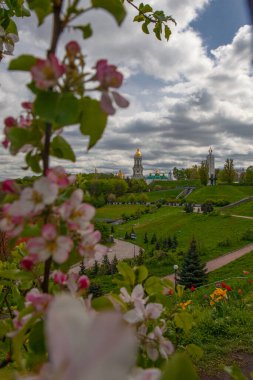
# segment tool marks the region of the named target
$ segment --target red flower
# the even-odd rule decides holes
[[[227,288],[227,286],[225,282],[222,282],[221,285],[222,288],[225,289]]]
[[[244,276],[245,275],[249,275],[249,271],[243,271]]]
[[[252,284],[253,280],[252,282],[252,279],[249,279],[247,280],[249,284]]]
[[[173,295],[174,293],[173,289],[169,289],[167,294],[169,295]]]
[[[228,292],[233,290],[232,289],[229,285],[228,285],[227,284],[226,288]]]
[[[240,287],[238,290],[238,291],[239,296],[242,292],[242,289]]]
[[[192,285],[190,289],[191,292],[194,292],[196,289],[197,288]]]

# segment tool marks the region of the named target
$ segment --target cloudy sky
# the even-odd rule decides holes
[[[120,91],[130,100],[130,107],[125,110],[119,110],[109,121],[104,138],[87,154],[87,139],[80,135],[76,127],[69,128],[65,136],[73,145],[78,158],[75,164],[64,162],[64,166],[74,172],[91,172],[96,167],[100,171],[115,172],[120,168],[127,174],[132,174],[133,156],[138,146],[143,154],[143,166],[146,174],[157,168],[167,172],[174,167],[188,167],[203,160],[212,145],[216,159],[217,166],[221,167],[227,157],[233,158],[236,167],[246,167],[253,164],[253,88],[252,69],[250,65],[251,51],[251,34],[248,11],[245,0],[151,0],[146,2],[174,17],[177,22],[169,42],[160,42],[152,36],[143,34],[139,25],[132,22],[134,11],[128,7],[129,13],[122,27],[118,28],[110,15],[100,11],[89,13],[83,21],[92,23],[95,36],[84,42],[78,34],[64,33],[58,54],[62,56],[64,44],[74,38],[79,40],[87,57],[87,64],[91,67],[99,58],[107,58],[110,63],[116,64],[125,75],[124,85]],[[9,115],[18,116],[21,101],[32,98],[24,85],[29,78],[26,74],[7,72],[8,57],[0,66],[0,100],[1,118]],[[40,30],[36,26],[36,18],[23,20],[19,23],[20,41],[15,50],[16,55],[28,52],[43,57],[48,46],[50,26],[50,18]],[[1,147],[0,174],[1,178],[22,176],[23,156],[11,157]]]

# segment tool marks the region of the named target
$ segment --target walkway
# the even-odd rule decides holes
[[[109,249],[107,253],[110,263],[112,261],[115,255],[116,255],[117,259],[132,258],[139,254],[140,247],[136,245],[122,240],[114,239],[115,242],[113,246],[109,248]],[[79,264],[75,264],[70,271],[75,272],[79,272],[80,268]],[[88,266],[87,264],[86,267],[87,268],[93,267],[94,261],[90,261]],[[102,256],[101,260],[97,260],[100,262],[104,259],[103,258]]]
[[[206,263],[207,272],[210,272],[220,268],[233,261],[239,258],[252,251],[253,251],[253,243],[250,244],[233,252],[232,252],[219,257],[210,261]],[[174,281],[174,274],[170,275],[165,277],[173,281]]]

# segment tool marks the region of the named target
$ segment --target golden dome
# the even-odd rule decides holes
[[[119,170],[117,175],[120,179],[124,179],[124,173],[120,170]]]
[[[139,148],[137,148],[135,155],[137,157],[141,157],[142,155],[142,154]]]

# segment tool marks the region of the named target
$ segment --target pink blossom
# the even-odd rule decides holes
[[[121,95],[117,92],[115,91],[113,91],[111,92],[115,102],[119,107],[124,108],[128,107],[129,105],[129,101],[126,99]]]
[[[85,376],[85,380],[127,380],[127,376],[135,361],[136,349],[136,340],[132,331],[123,323],[120,315],[116,313],[106,312],[95,314],[88,313],[80,301],[67,295],[62,295],[56,297],[49,306],[46,322],[46,333],[48,344],[49,356],[51,361],[51,365],[48,369],[48,376],[44,376],[43,379],[49,380],[49,378],[65,380],[82,380]]]
[[[48,169],[47,173],[47,177],[54,183],[58,185],[59,187],[64,188],[74,183],[76,178],[74,175],[68,175],[65,171],[63,167],[59,166],[57,166],[57,167],[49,169]]]
[[[144,305],[147,302],[148,298],[143,299],[144,295],[144,290],[142,285],[140,284],[139,284],[135,286],[131,294],[132,295],[130,295],[125,287],[121,288],[120,291],[120,295],[119,295],[123,302],[128,303],[133,303],[137,300],[141,301]]]
[[[148,355],[151,360],[156,361],[159,357],[160,354],[162,358],[167,359],[169,355],[170,355],[174,352],[174,348],[171,342],[163,336],[163,329],[162,329],[158,326],[156,326],[154,330],[154,331],[149,334],[148,335],[147,347],[147,351]]]
[[[65,46],[68,55],[71,56],[75,56],[80,53],[81,49],[80,46],[77,41],[71,41],[67,43],[66,48]]]
[[[62,219],[66,221],[70,229],[75,230],[82,230],[88,227],[89,221],[93,218],[95,214],[95,208],[88,204],[82,203],[83,193],[81,189],[76,189],[72,194],[69,200],[65,202],[58,208],[58,212]]]
[[[24,270],[31,271],[34,266],[34,265],[38,263],[38,256],[34,254],[29,254],[31,255],[26,256],[22,259],[20,263],[20,267],[24,269]]]
[[[17,194],[19,191],[19,187],[15,181],[10,179],[9,179],[2,181],[2,185],[1,187],[3,192],[11,194]]]
[[[11,215],[16,216],[29,216],[30,214],[37,213],[43,210],[47,205],[51,205],[55,200],[57,196],[58,192],[58,186],[50,181],[47,177],[41,177],[39,180],[35,181],[32,188],[25,188],[21,193],[20,199],[16,201],[11,205],[10,210]]]
[[[42,89],[47,89],[54,86],[57,82],[57,81],[65,72],[66,71],[65,66],[60,63],[57,58],[53,53],[51,53],[48,59],[37,59],[36,64],[32,67],[31,71],[32,77],[36,84],[37,88]]]
[[[20,318],[19,312],[15,310],[14,313],[15,316],[12,321],[13,325],[15,329],[16,330],[20,330],[31,317],[32,316],[28,314]],[[10,337],[12,337],[16,335],[16,333],[14,332],[12,332],[7,335]]]
[[[42,229],[42,237],[36,237],[29,240],[27,244],[27,248],[30,254],[37,254],[39,261],[44,261],[51,257],[52,257],[54,261],[58,263],[62,263],[66,261],[73,246],[73,241],[69,237],[65,236],[57,236],[57,232],[55,226],[51,224],[45,224]]]
[[[89,278],[85,275],[81,275],[78,280],[78,284],[80,289],[85,289],[89,288],[90,284],[90,282]]]
[[[93,79],[100,82],[100,84],[101,88],[106,90],[110,87],[112,87],[117,88],[121,86],[123,81],[123,75],[118,71],[117,70],[116,66],[112,65],[108,65],[107,60],[102,59],[104,60],[99,60],[96,64],[96,73]]]
[[[2,142],[3,147],[6,149],[7,149],[9,145],[9,141],[6,137]]]
[[[101,233],[98,231],[94,231],[90,230],[89,233],[84,233],[78,248],[81,256],[85,256],[89,259],[97,258],[101,258],[107,251],[107,249],[104,245],[96,244],[100,241],[101,237]]]
[[[151,368],[145,369],[139,368],[135,368],[132,372],[128,380],[158,380],[160,379],[162,374],[161,371],[157,368]]]
[[[133,324],[141,322],[148,319],[155,320],[160,317],[163,311],[163,307],[161,304],[155,303],[150,303],[145,306],[142,301],[143,300],[136,299],[134,303],[134,309],[130,310],[124,314],[124,318],[128,323]]]
[[[52,299],[52,296],[46,293],[41,293],[37,288],[33,288],[27,293],[25,298],[26,300],[26,306],[33,305],[34,308],[38,311],[44,311],[48,306],[48,305]]]
[[[110,115],[114,115],[116,111],[112,104],[112,101],[108,92],[103,91],[101,97],[100,104],[102,109],[106,114]]]
[[[17,120],[14,118],[10,116],[10,117],[5,118],[4,122],[5,126],[5,127],[9,128],[13,127],[17,125]]]
[[[32,111],[33,107],[33,103],[31,102],[22,102],[21,105],[24,109],[28,111]]]
[[[53,281],[57,284],[61,285],[65,285],[67,284],[68,276],[68,275],[59,270],[58,271],[54,271],[52,274]]]
[[[8,232],[9,236],[14,237],[18,236],[22,231],[23,229],[24,220],[22,216],[14,216],[11,214],[11,210],[12,204],[10,204],[6,203],[2,208],[2,216],[0,220],[0,230],[5,231],[3,232]]]

